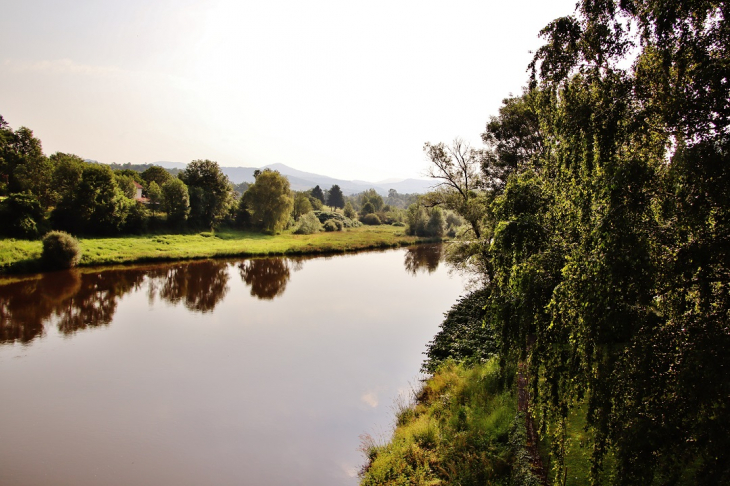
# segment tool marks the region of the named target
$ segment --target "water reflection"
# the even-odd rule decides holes
[[[443,256],[443,245],[421,245],[408,248],[405,254],[404,261],[404,265],[406,270],[413,275],[415,275],[420,272],[425,272],[432,273],[436,271]]]
[[[79,330],[109,324],[115,312],[118,298],[141,284],[144,278],[145,272],[132,270],[121,272],[107,272],[96,274],[82,274],[75,270],[45,274],[39,279],[16,282],[0,287],[0,342],[16,342],[27,343],[44,334],[44,324],[53,317],[57,317],[58,331],[65,335],[70,335]]]
[[[95,272],[74,270],[49,273],[35,278],[0,285],[0,343],[28,343],[45,333],[45,326],[54,321],[60,334],[70,335],[81,330],[108,325],[115,314],[119,298],[146,285],[146,292],[151,307],[157,299],[175,305],[182,305],[193,312],[210,313],[224,300],[229,290],[230,267],[236,266],[241,279],[249,287],[251,295],[262,300],[272,300],[283,295],[293,272],[302,269],[305,260],[312,258],[330,258],[309,256],[293,258],[256,258],[235,263],[217,260],[210,260],[171,264],[139,266]],[[422,245],[406,249],[404,264],[406,271],[414,275],[421,271],[431,273],[437,269],[442,255],[441,245]]]
[[[173,304],[183,303],[186,308],[190,310],[204,313],[213,311],[218,303],[222,301],[228,291],[228,285],[229,275],[227,269],[227,263],[215,261],[199,261],[190,263],[180,264],[173,267],[165,268],[148,274],[149,281],[148,298],[152,304],[157,293],[163,301]]]
[[[296,271],[301,269],[303,265],[303,259],[269,258],[264,259],[254,259],[243,262],[238,265],[239,272],[242,279],[245,283],[251,287],[251,295],[263,300],[271,300],[278,296],[282,295],[290,278],[291,271]]]

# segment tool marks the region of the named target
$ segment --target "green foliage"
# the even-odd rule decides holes
[[[220,169],[218,162],[207,160],[195,160],[189,163],[184,171],[178,177],[187,185],[190,201],[190,213],[189,218],[192,224],[208,228],[214,228],[226,215],[232,199],[232,187],[227,177]]]
[[[361,222],[364,224],[369,225],[380,225],[381,221],[379,217],[375,214],[367,214],[361,218]]]
[[[401,405],[396,418],[398,425],[390,442],[382,445],[377,444],[369,437],[365,437],[361,448],[368,461],[361,474],[363,486],[374,485],[455,484],[463,485],[506,484],[510,476],[512,457],[508,439],[516,409],[516,402],[513,395],[501,387],[500,372],[498,363],[494,360],[474,367],[467,367],[450,362],[439,369],[418,394],[417,402],[413,405]]]
[[[354,209],[350,201],[348,200],[345,205],[343,212],[343,213],[346,218],[353,219],[357,217],[357,214]]]
[[[181,224],[186,221],[190,212],[190,206],[188,188],[180,179],[172,178],[161,186],[162,197],[162,208],[168,215],[168,220],[173,224]]]
[[[328,232],[336,231],[340,231],[343,229],[343,225],[341,221],[334,219],[330,219],[324,222],[323,226],[324,230]]]
[[[324,194],[322,190],[319,186],[320,185],[316,185],[311,191],[311,196],[315,198],[320,201],[321,204],[324,204],[325,200]],[[317,209],[319,208],[314,208]]]
[[[25,194],[12,194],[0,203],[0,226],[3,236],[33,239],[38,238],[45,228],[45,212],[36,197],[27,193]]]
[[[54,167],[53,174],[53,184],[56,194],[56,202],[60,201],[64,199],[69,200],[72,198],[72,193],[80,182],[82,177],[83,169],[87,164],[82,158],[72,154],[66,154],[58,152],[49,157]]]
[[[440,208],[426,208],[417,204],[412,204],[406,213],[406,224],[407,222],[406,234],[427,237],[440,237],[444,235],[444,223],[443,214]]]
[[[44,236],[42,243],[43,247],[42,254],[42,260],[47,269],[61,269],[73,267],[77,265],[81,257],[81,251],[77,240],[72,236],[67,233],[60,231],[51,231]]]
[[[362,207],[360,213],[363,217],[366,215],[375,213],[375,208],[371,202],[367,201]]]
[[[328,220],[333,220],[338,221],[342,224],[343,228],[352,228],[361,226],[360,222],[356,220],[352,220],[348,218],[342,213],[334,211],[314,211],[315,216],[316,215],[320,222],[324,224]]]
[[[460,362],[483,362],[495,355],[498,350],[492,330],[484,321],[486,314],[484,309],[489,296],[489,289],[481,289],[459,299],[446,314],[444,320],[440,326],[440,330],[428,345],[426,353],[427,358],[422,365],[422,371],[430,373],[435,372],[437,368],[450,359]]]
[[[313,210],[312,205],[309,198],[307,194],[303,192],[295,192],[292,215],[296,221],[303,215]]]
[[[253,224],[266,232],[273,233],[280,231],[286,226],[293,208],[294,204],[288,179],[276,171],[266,169],[259,173],[254,184],[247,191],[242,198],[246,207],[250,212]]]
[[[80,232],[92,234],[116,234],[123,228],[129,210],[135,203],[124,196],[117,186],[114,175],[108,166],[97,164],[87,164],[82,168],[81,179],[76,188],[65,195],[53,212],[52,217],[54,227],[74,232]]]
[[[162,187],[166,183],[174,177],[167,170],[160,166],[153,165],[141,172],[141,178],[146,184],[149,191],[149,186],[154,182],[158,187]]]
[[[338,185],[333,185],[329,191],[327,200],[327,204],[331,207],[336,208],[343,208],[345,204],[344,197],[343,193]]]
[[[492,118],[483,137],[488,149],[478,154],[458,146],[426,145],[426,151],[444,187],[428,197],[426,202],[455,210],[473,230],[451,252],[480,271],[489,289],[485,319],[493,328],[504,359],[523,359],[529,364],[536,409],[551,445],[556,481],[564,476],[565,422],[576,407],[586,406],[586,429],[593,441],[592,476],[597,480],[605,457],[615,458],[617,484],[716,484],[730,482],[730,414],[725,412],[730,386],[730,336],[726,324],[730,310],[730,193],[730,113],[727,108],[730,55],[725,8],[701,2],[684,3],[679,10],[658,2],[582,2],[575,17],[558,18],[541,32],[546,42],[534,58],[530,88],[520,96],[506,99],[498,117]],[[414,208],[409,211],[409,232],[417,234],[425,225],[425,210]],[[631,44],[637,46],[634,66],[624,69]],[[639,41],[624,27],[630,23]]]
[[[135,184],[135,179],[131,176],[117,171],[114,175],[117,186],[125,196],[130,199],[134,199],[136,195],[137,188]]]
[[[146,192],[149,203],[151,209],[155,209],[159,208],[161,204],[163,199],[163,195],[162,190],[158,184],[153,180],[149,182]]]
[[[297,234],[312,234],[322,230],[322,225],[317,217],[313,212],[309,212],[302,216],[299,220],[299,224],[294,233]]]

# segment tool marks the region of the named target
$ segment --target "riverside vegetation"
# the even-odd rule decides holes
[[[441,188],[427,196],[428,204],[449,208],[461,215],[467,229],[448,249],[450,263],[472,275],[477,290],[454,306],[431,345],[424,369],[433,373],[412,407],[397,414],[398,426],[389,444],[367,442],[363,484],[507,484],[730,485],[730,180],[730,7],[724,2],[631,0],[598,2],[582,0],[573,15],[554,20],[539,33],[546,42],[535,54],[524,93],[505,99],[499,113],[487,122],[483,149],[474,149],[462,142],[427,144],[424,149]],[[509,435],[508,419],[491,420],[511,414],[524,429]]]
[[[464,222],[455,212],[425,205],[418,195],[399,194],[392,189],[385,199],[373,189],[351,196],[345,196],[336,184],[324,192],[318,185],[308,191],[292,191],[287,179],[278,172],[267,169],[254,172],[255,182],[233,186],[214,160],[194,160],[175,176],[160,166],[109,166],[85,161],[76,155],[56,153],[46,158],[40,142],[25,126],[13,131],[0,115],[0,237],[0,272],[52,269],[49,258],[40,259],[38,239],[51,230],[59,230],[80,238],[81,254],[68,261],[84,265],[224,256],[264,255],[342,251],[412,244],[455,235]]]

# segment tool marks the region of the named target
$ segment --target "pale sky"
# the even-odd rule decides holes
[[[388,178],[423,177],[428,164],[422,150],[424,142],[449,142],[458,136],[480,147],[480,136],[490,115],[496,115],[502,99],[526,85],[530,52],[540,46],[538,31],[555,18],[573,13],[576,0],[453,1],[289,1],[27,0],[3,3],[0,24],[0,113],[14,129],[27,125],[42,142],[46,154],[61,151],[108,163],[148,163],[162,160],[184,162],[206,157],[224,166],[258,167],[276,162],[337,178],[375,181]]]

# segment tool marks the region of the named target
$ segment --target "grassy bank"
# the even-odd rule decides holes
[[[366,438],[362,447],[368,459],[362,477],[362,486],[387,485],[422,485],[455,484],[463,485],[508,484],[511,477],[514,449],[510,444],[516,416],[516,398],[510,387],[502,388],[497,360],[469,367],[451,362],[443,366],[424,386],[415,405],[402,408],[397,415],[397,426],[390,443],[376,444]]]
[[[384,248],[415,244],[426,240],[404,234],[403,228],[383,225],[352,228],[337,232],[322,232],[310,235],[296,235],[286,232],[275,236],[227,229],[193,234],[168,234],[102,238],[81,238],[82,257],[79,266],[88,266],[219,257],[330,253],[352,251],[371,248]],[[4,239],[0,241],[0,273],[36,272],[42,270],[40,259],[42,246],[40,241]]]

